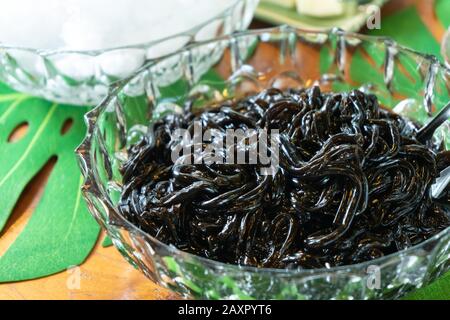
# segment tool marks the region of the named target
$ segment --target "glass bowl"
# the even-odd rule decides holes
[[[194,95],[200,105],[235,97],[272,86],[281,88],[320,85],[323,91],[341,91],[356,88],[376,94],[384,105],[420,123],[424,123],[442,106],[450,100],[450,71],[435,58],[404,48],[387,38],[373,37],[335,30],[328,33],[305,31],[284,26],[277,28],[244,32],[193,45],[152,63],[130,78],[116,84],[103,102],[86,115],[88,130],[86,138],[76,151],[85,180],[82,190],[90,211],[111,238],[114,244],[127,260],[153,281],[187,298],[223,299],[393,299],[429,283],[450,269],[450,228],[409,249],[364,263],[327,269],[301,270],[262,269],[227,264],[192,255],[162,243],[126,220],[117,209],[122,186],[122,178],[119,168],[127,158],[127,148],[138,141],[146,132],[147,124],[161,115],[178,110],[187,97]],[[449,147],[448,123],[434,136]]]
[[[77,51],[67,50],[45,50],[12,46],[0,42],[0,80],[6,83],[15,89],[54,101],[79,105],[97,105],[108,92],[108,86],[113,82],[128,77],[151,60],[176,51],[180,49],[187,44],[196,41],[204,41],[220,36],[233,33],[234,31],[246,29],[251,22],[258,0],[231,0],[228,8],[218,15],[184,32],[166,38],[139,44],[102,50]]]

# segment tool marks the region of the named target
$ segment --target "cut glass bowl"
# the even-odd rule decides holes
[[[195,95],[200,106],[243,95],[269,87],[309,87],[317,83],[324,91],[346,91],[355,88],[376,94],[383,105],[422,124],[450,100],[450,71],[435,58],[403,47],[389,39],[342,32],[338,30],[327,33],[305,31],[284,26],[277,28],[245,32],[193,45],[153,63],[128,79],[117,84],[102,103],[86,115],[88,131],[84,141],[77,150],[84,179],[83,193],[92,214],[109,235],[117,248],[129,262],[138,268],[151,280],[187,298],[225,299],[394,299],[428,284],[450,269],[450,228],[445,230],[422,243],[403,251],[363,263],[326,269],[304,270],[265,269],[227,264],[192,255],[160,242],[123,218],[117,208],[122,186],[122,178],[119,169],[127,158],[127,148],[145,134],[149,122],[168,112],[176,112],[187,97]],[[449,127],[447,123],[434,135],[448,148]]]

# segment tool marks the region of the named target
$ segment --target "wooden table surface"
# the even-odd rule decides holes
[[[55,275],[39,279],[12,283],[0,284],[0,299],[178,299],[176,295],[146,279],[142,274],[125,261],[114,247],[104,248],[100,245],[104,235],[103,232],[95,248],[85,262],[75,271],[80,277],[79,288],[72,289],[73,270],[59,273]],[[0,249],[0,255],[5,251],[9,243],[8,239],[14,239],[21,231],[37,203],[43,186],[51,170],[51,164],[34,179],[33,183],[27,187],[21,201],[16,207],[6,229],[7,233],[1,234]],[[443,27],[438,23],[433,11],[433,0],[393,0],[383,9],[382,16],[389,14],[407,6],[416,5],[423,21],[438,41],[442,39],[444,32]],[[267,27],[267,24],[257,21],[253,21],[251,28]]]

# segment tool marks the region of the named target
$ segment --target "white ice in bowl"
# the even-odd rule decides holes
[[[66,54],[59,54],[49,58],[60,73],[78,81],[86,81],[91,78],[95,75],[95,58],[88,55],[77,54],[71,53]]]
[[[162,1],[144,0],[39,0],[15,0],[2,2],[0,25],[0,42],[10,45],[43,49],[96,50],[144,43],[164,38],[190,29],[218,15],[237,0],[166,0]]]
[[[145,51],[141,49],[117,49],[119,50],[109,51],[97,57],[97,60],[103,72],[108,75],[118,78],[123,78],[129,76],[140,67],[142,66],[145,60]]]
[[[159,40],[187,31],[217,16],[237,1],[235,0],[113,0],[15,0],[2,3],[0,17],[0,44],[44,50],[63,50],[86,51],[99,50],[141,44]],[[141,66],[145,61],[177,50],[189,41],[188,36],[180,36],[169,41],[157,44],[154,49],[150,46],[146,52],[135,49],[128,49],[109,51],[94,58],[84,54],[76,55],[72,53],[48,56],[60,73],[78,81],[83,81],[95,76],[99,69],[109,77],[122,78],[131,74]],[[37,76],[44,73],[42,66],[35,65],[36,55],[31,54],[23,55],[15,54],[17,61],[24,69]],[[202,38],[212,38],[217,31],[213,27],[202,30]]]

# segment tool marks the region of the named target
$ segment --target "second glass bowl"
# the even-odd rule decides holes
[[[149,61],[173,52],[194,41],[202,41],[229,34],[235,31],[245,30],[251,22],[258,0],[232,0],[227,8],[218,15],[183,32],[164,39],[122,47],[111,48],[102,50],[85,50],[81,51],[65,50],[50,50],[27,48],[12,46],[0,42],[0,81],[4,82],[16,90],[45,98],[54,101],[79,105],[97,105],[107,93],[109,85],[116,81],[130,76]]]
[[[77,150],[84,179],[83,193],[91,212],[112,239],[113,243],[128,261],[138,268],[150,279],[186,298],[226,299],[393,299],[429,283],[450,269],[450,227],[422,243],[406,250],[364,263],[327,269],[299,270],[262,269],[226,264],[196,256],[162,243],[126,220],[117,209],[122,187],[122,177],[119,169],[127,157],[127,148],[145,134],[148,123],[164,113],[178,109],[186,98],[194,95],[205,105],[274,86],[278,88],[320,86],[323,91],[345,91],[355,88],[376,94],[383,105],[422,124],[450,100],[450,71],[433,57],[424,55],[402,47],[388,39],[334,31],[329,33],[311,32],[285,27],[247,32],[193,45],[153,63],[132,77],[117,84],[103,102],[86,116],[88,128],[87,137]],[[449,150],[449,128],[447,123],[436,135]]]

